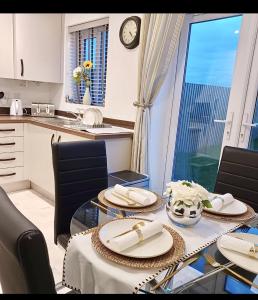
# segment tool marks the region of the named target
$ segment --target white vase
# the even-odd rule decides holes
[[[202,208],[201,202],[200,204],[199,202],[197,206],[193,205],[190,207],[188,207],[184,205],[176,205],[171,203],[173,203],[172,199],[169,199],[166,206],[166,210],[169,218],[177,225],[183,227],[187,227],[192,226],[199,222],[201,218]]]
[[[85,91],[83,98],[83,104],[87,105],[91,105],[91,97],[89,87],[87,87],[86,86]]]

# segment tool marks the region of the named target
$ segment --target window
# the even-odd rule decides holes
[[[69,97],[67,100],[73,103],[81,104],[85,89],[85,82],[81,81],[80,85],[76,84],[72,77],[73,69],[82,64],[86,60],[92,60],[93,66],[90,72],[91,83],[90,90],[92,105],[99,106],[104,106],[106,86],[107,59],[108,41],[108,19],[103,19],[87,23],[69,27],[69,59],[70,61],[68,75],[68,86],[69,84],[68,93]]]

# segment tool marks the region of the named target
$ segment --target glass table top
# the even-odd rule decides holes
[[[161,278],[157,277],[144,285],[138,291],[138,293],[150,294],[154,293],[159,294],[212,294],[258,294],[258,289],[247,284],[238,278],[232,275],[222,268],[215,268],[208,264],[203,255],[204,253],[212,255],[216,260],[218,262],[229,267],[252,282],[258,285],[258,275],[240,268],[229,261],[220,253],[215,242],[203,250],[199,252],[200,257],[196,261],[180,271],[164,286],[153,291],[152,289],[164,276],[164,274]],[[89,229],[104,223],[115,218],[115,213],[122,213],[116,209],[108,208],[109,212],[97,207],[93,204],[91,202],[99,203],[97,197],[79,207],[73,216],[70,226],[70,231],[72,235]],[[234,232],[244,232],[258,235],[258,215],[255,219],[239,228]],[[128,212],[123,215],[129,216]]]

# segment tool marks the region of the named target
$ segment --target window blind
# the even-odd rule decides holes
[[[70,33],[69,47],[70,63],[69,73],[70,89],[69,93],[71,96],[68,101],[75,103],[82,103],[82,99],[85,91],[85,83],[83,80],[78,86],[72,78],[73,69],[82,64],[86,60],[92,61],[93,65],[92,69],[90,71],[90,80],[91,78],[90,92],[92,101],[92,105],[99,106],[104,106],[105,93],[106,89],[107,56],[108,44],[108,24],[98,26],[76,31]]]

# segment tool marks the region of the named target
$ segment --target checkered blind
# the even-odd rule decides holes
[[[105,100],[106,84],[107,62],[108,40],[108,33],[109,25],[103,25],[85,29],[76,31],[69,33],[69,52],[70,62],[68,78],[69,76],[69,102],[78,103],[82,103],[82,99],[85,91],[85,82],[82,80],[80,84],[76,84],[72,77],[73,69],[82,64],[86,60],[92,61],[93,65],[92,69],[90,71],[90,77],[91,81],[90,92],[92,101],[92,105],[99,106],[104,106]]]

